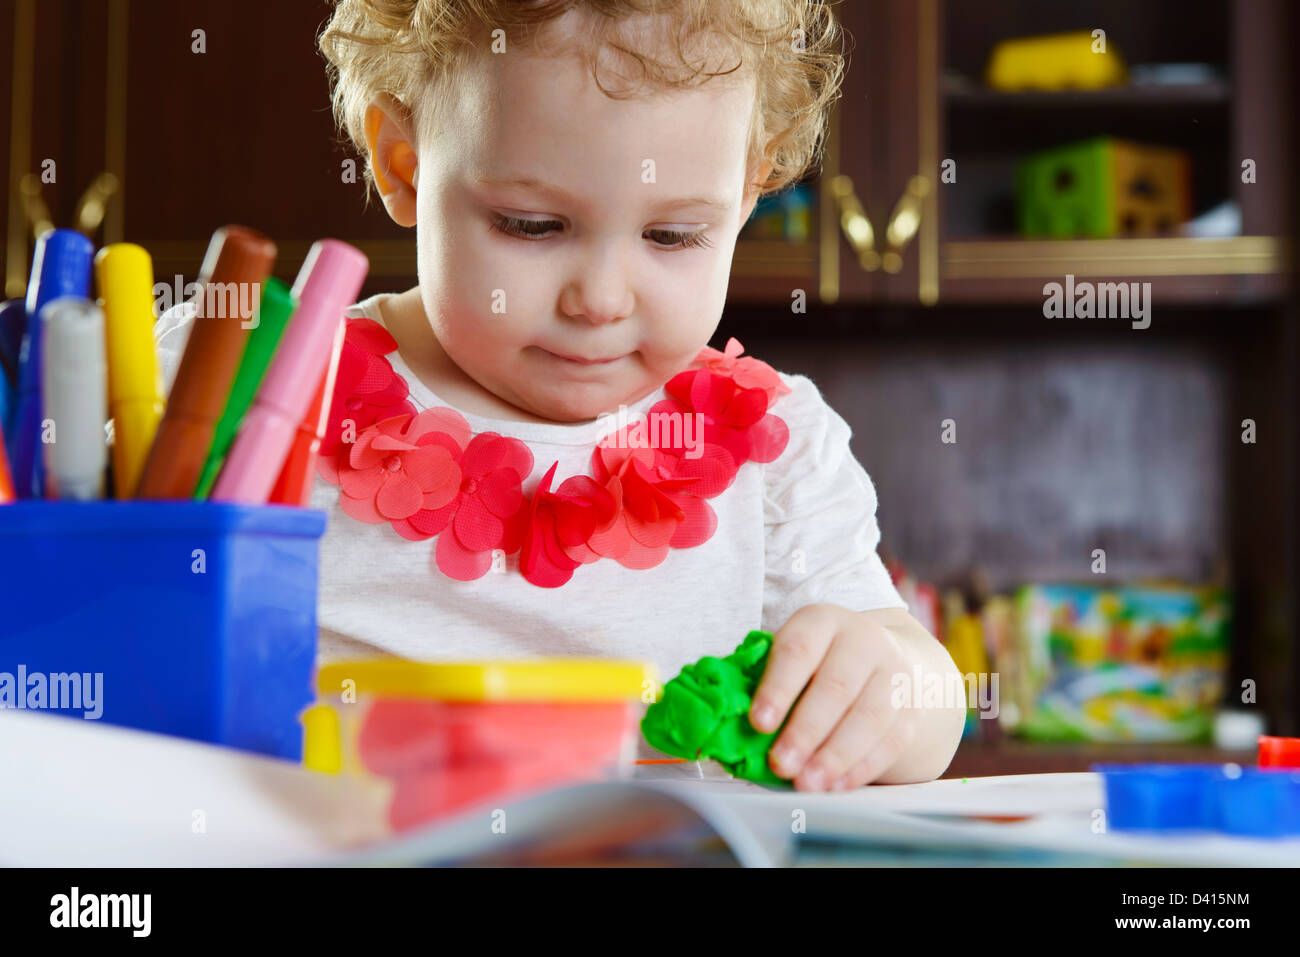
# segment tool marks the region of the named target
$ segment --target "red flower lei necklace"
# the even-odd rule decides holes
[[[742,357],[743,347],[732,337],[722,352],[705,347],[690,366],[665,384],[666,398],[652,406],[646,418],[603,437],[592,452],[591,475],[573,475],[551,490],[558,462],[552,465],[529,497],[522,490],[535,462],[525,442],[489,431],[475,434],[462,414],[444,406],[417,412],[409,399],[409,386],[386,358],[398,345],[382,325],[365,317],[348,318],[327,430],[318,459],[318,474],[340,488],[341,510],[362,522],[391,525],[402,536],[415,542],[438,536],[433,561],[446,576],[465,581],[479,579],[490,569],[494,550],[518,554],[522,576],[535,585],[555,588],[569,581],[578,566],[606,558],[640,570],[660,565],[672,548],[690,548],[711,539],[718,521],[707,501],[727,489],[745,461],[772,462],[785,450],[789,435],[785,422],[767,411],[788,388],[770,366],[752,357]],[[698,444],[686,445],[686,428],[646,433],[647,422],[684,422],[687,415],[696,415]],[[344,442],[344,428],[349,422],[356,441]]]

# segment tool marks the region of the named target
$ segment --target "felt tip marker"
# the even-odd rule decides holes
[[[280,504],[304,507],[309,504],[315,476],[315,469],[319,451],[328,423],[336,378],[347,326],[346,321],[340,319],[326,372],[292,442],[279,476],[268,498],[268,504]]]
[[[46,463],[46,493],[49,498],[91,500],[104,497],[104,472],[107,462],[105,427],[107,416],[107,376],[103,313],[97,305],[83,298],[66,297],[53,300],[41,310],[44,367],[42,373],[44,415],[51,426],[49,441],[42,441]]]
[[[334,239],[314,242],[291,291],[299,305],[235,441],[212,494],[213,500],[246,504],[265,504],[287,456],[295,434],[321,382],[344,310],[354,302],[368,271],[368,260],[358,249]]]
[[[47,231],[37,239],[27,293],[25,327],[20,359],[18,408],[12,420],[11,463],[16,492],[20,498],[38,498],[44,494],[44,457],[41,451],[43,422],[41,374],[43,369],[40,312],[47,302],[66,296],[88,298],[94,246],[87,237],[73,230],[56,229]]]
[[[200,275],[201,296],[198,311],[135,495],[143,499],[185,499],[192,498],[218,422],[222,413],[251,328],[251,315],[245,316],[228,304],[249,301],[255,310],[263,285],[273,266],[277,250],[273,242],[260,232],[233,224],[217,230],[211,239]]]
[[[193,497],[199,500],[207,499],[246,412],[252,403],[295,307],[288,285],[274,277],[267,279],[262,292],[258,320],[250,333],[222,415],[216,426],[212,443]]]
[[[25,327],[25,302],[19,298],[0,303],[0,430],[11,435],[13,415],[16,411],[19,381],[21,343]]]
[[[0,505],[8,504],[14,501],[15,497],[13,485],[4,443],[4,430],[0,427]]]
[[[153,341],[153,269],[150,254],[137,244],[115,243],[100,249],[94,262],[101,307],[104,311],[108,376],[109,414],[114,422],[113,467],[116,499],[133,497],[163,411],[161,378]]]
[[[8,379],[11,388],[16,388],[18,383],[20,349],[25,326],[25,302],[21,299],[14,299],[0,303],[0,372]]]

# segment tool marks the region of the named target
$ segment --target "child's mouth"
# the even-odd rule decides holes
[[[574,356],[553,352],[543,349],[542,351],[555,358],[564,362],[578,365],[591,366],[609,365],[627,356],[622,355],[604,359]]]

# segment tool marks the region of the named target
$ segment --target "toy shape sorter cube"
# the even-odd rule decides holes
[[[1077,238],[1107,238],[1168,233],[1191,218],[1190,162],[1183,150],[1146,146],[1112,138],[1098,138],[1035,153],[1019,161],[1016,172],[1017,225],[1024,237]]]

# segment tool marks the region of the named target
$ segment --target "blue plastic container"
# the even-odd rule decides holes
[[[1219,789],[1219,818],[1221,830],[1230,834],[1259,837],[1283,837],[1300,835],[1300,773],[1287,769],[1245,768],[1239,779],[1224,782]]]
[[[246,506],[190,501],[70,502],[22,501],[0,507],[0,702],[14,707],[20,672],[27,677],[23,707],[38,703],[37,685],[45,684],[44,709],[82,717],[99,708],[101,721],[299,760],[303,738],[297,715],[315,698],[311,681],[317,642],[316,611],[319,539],[326,525],[325,512],[284,506]],[[74,685],[84,685],[85,697],[76,702]]]
[[[1222,765],[1100,765],[1092,769],[1104,775],[1108,826],[1117,830],[1215,830],[1218,824],[1217,783],[1224,775]]]
[[[1279,837],[1300,836],[1300,772],[1284,769],[1243,768],[1233,765],[1103,765],[1092,768],[1104,775],[1109,826],[1117,830],[1172,831],[1200,830],[1255,837]]]

